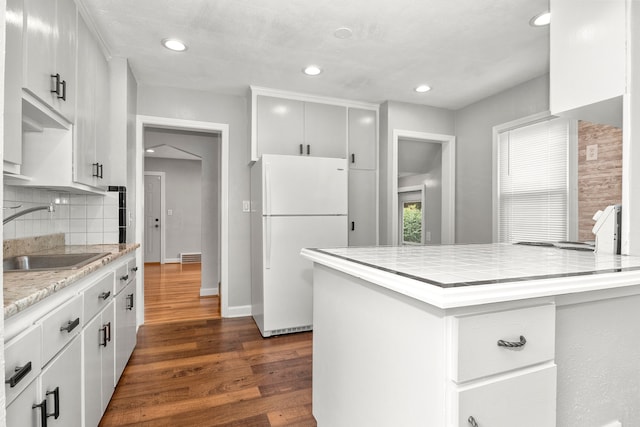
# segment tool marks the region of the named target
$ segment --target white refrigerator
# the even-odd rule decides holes
[[[347,195],[348,181],[346,160],[342,159],[301,156],[265,155],[251,167],[251,248],[252,314],[263,337],[312,330],[312,263],[300,255],[301,248],[347,247]]]

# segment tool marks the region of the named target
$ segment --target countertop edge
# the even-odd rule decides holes
[[[60,279],[55,279],[41,289],[29,295],[12,302],[4,306],[4,318],[5,320],[25,310],[55,293],[72,285],[87,276],[97,271],[103,267],[135,251],[141,244],[127,244],[124,248],[120,248],[117,252],[113,252],[81,268],[74,270],[59,270],[59,272],[69,273]],[[7,274],[29,274],[31,273],[17,272],[15,273],[4,273]]]
[[[640,293],[640,271],[627,271],[607,273],[589,276],[571,276],[567,277],[508,282],[464,287],[441,288],[335,256],[310,249],[302,249],[301,255],[314,262],[372,283],[387,289],[439,308],[446,309],[553,296],[637,286]]]

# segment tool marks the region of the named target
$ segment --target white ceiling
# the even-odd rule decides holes
[[[112,56],[128,57],[139,85],[154,85],[204,90],[227,94],[245,95],[250,85],[377,103],[390,100],[424,104],[442,108],[457,109],[548,72],[549,56],[549,29],[530,27],[529,18],[549,8],[547,0],[108,0],[81,0]],[[160,40],[169,37],[181,38],[189,47],[185,53],[170,52],[161,46]],[[324,69],[321,75],[313,77],[302,75],[301,69],[312,62]],[[343,25],[354,30],[350,39],[337,39],[332,33]],[[412,88],[420,84],[429,84],[433,89],[425,94],[417,94]]]

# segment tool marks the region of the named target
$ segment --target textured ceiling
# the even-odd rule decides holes
[[[138,84],[177,87],[243,95],[251,85],[378,103],[388,100],[401,101],[457,109],[547,72],[549,60],[549,29],[529,27],[529,18],[549,8],[547,0],[110,0],[81,0],[112,56],[128,57]],[[160,40],[169,37],[181,38],[190,48],[184,53],[171,52],[160,46]],[[302,75],[301,69],[312,62],[324,69],[321,75],[313,77]],[[336,29],[345,26],[353,29],[353,37],[341,40],[333,35]],[[413,88],[424,82],[434,89],[424,94],[414,93]]]

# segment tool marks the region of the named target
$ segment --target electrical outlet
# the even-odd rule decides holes
[[[168,209],[167,211],[167,215],[170,216],[174,215],[173,214],[173,210],[172,209]]]
[[[249,200],[243,200],[243,208],[242,206],[243,212],[250,212],[251,204]]]
[[[588,145],[586,148],[586,160],[588,161],[597,160],[598,156],[598,147],[597,143],[592,145]]]
[[[431,232],[429,231],[428,230],[425,234],[425,240],[428,242],[432,241],[431,240]]]

